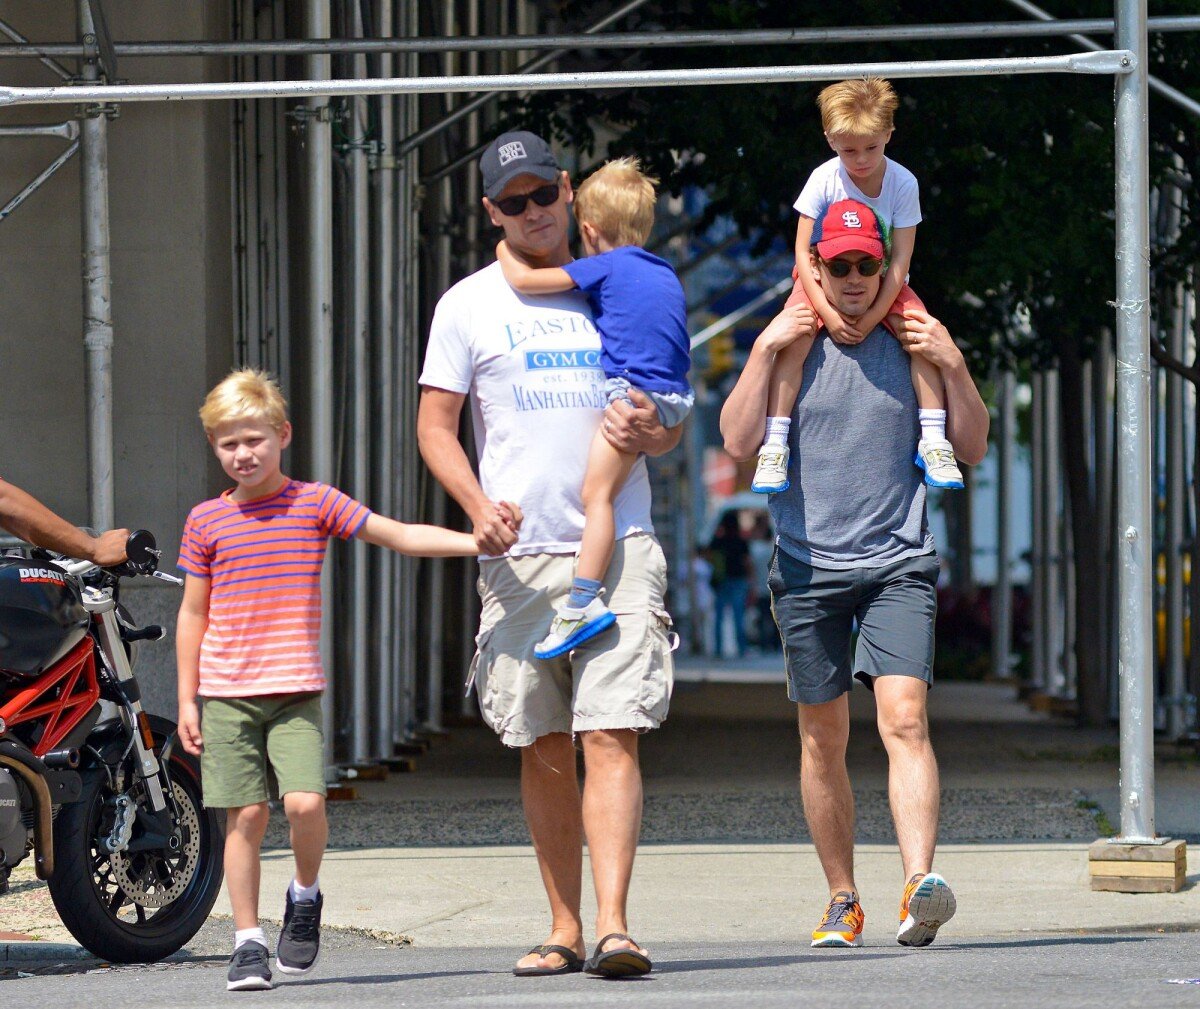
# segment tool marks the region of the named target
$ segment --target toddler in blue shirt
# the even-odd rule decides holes
[[[606,377],[605,390],[609,404],[620,398],[633,405],[629,390],[634,387],[654,403],[663,427],[679,426],[692,408],[694,395],[686,377],[691,361],[684,292],[670,264],[641,248],[652,230],[656,198],[653,180],[641,172],[636,158],[622,158],[607,163],[582,182],[575,197],[575,213],[587,257],[560,268],[533,268],[516,258],[501,240],[496,252],[508,284],[524,295],[548,294],[577,289],[588,294],[601,342],[601,365]],[[597,430],[590,452],[582,494],[585,524],[575,577],[567,603],[559,607],[547,637],[534,649],[536,658],[550,658],[565,653],[612,625],[616,619],[598,595],[614,550],[614,499],[628,478],[638,456],[618,450]]]

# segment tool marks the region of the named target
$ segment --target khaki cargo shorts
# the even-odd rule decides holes
[[[673,683],[672,624],[663,602],[666,585],[666,561],[655,537],[640,533],[617,541],[605,582],[605,602],[617,617],[617,623],[566,655],[547,660],[535,660],[532,649],[547,634],[555,610],[568,596],[576,562],[575,555],[541,554],[483,561],[478,586],[482,602],[480,629],[467,687],[475,685],[483,718],[508,746],[525,747],[546,734],[608,729],[648,730],[658,727],[666,717]]]
[[[237,698],[204,698],[201,716],[202,751],[201,770],[204,805],[214,808],[227,808],[253,805],[290,792],[312,792],[325,796],[321,694],[312,692]]]

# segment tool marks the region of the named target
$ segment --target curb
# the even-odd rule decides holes
[[[50,963],[71,962],[95,959],[89,952],[76,944],[33,941],[0,942],[0,964],[9,963]]]

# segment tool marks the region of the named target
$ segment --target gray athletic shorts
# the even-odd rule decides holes
[[[507,746],[525,747],[546,734],[629,728],[640,732],[657,728],[666,717],[673,683],[673,627],[662,600],[667,585],[666,562],[661,547],[652,535],[637,534],[618,540],[604,582],[605,602],[616,616],[616,624],[566,654],[553,659],[535,660],[532,649],[548,633],[555,610],[568,596],[577,558],[571,554],[537,554],[482,561],[478,586],[482,604],[476,655],[468,678],[478,694],[482,716]]]
[[[690,390],[685,393],[670,393],[640,390],[655,406],[662,426],[668,428],[676,427],[683,422],[692,410],[695,398],[694,391]],[[617,377],[606,379],[605,392],[609,404],[621,400],[634,407],[629,391],[633,386],[627,379]]]
[[[936,553],[907,558],[882,567],[836,570],[815,568],[776,548],[768,577],[774,616],[782,638],[790,700],[806,705],[830,702],[852,689],[852,674],[870,688],[874,677],[886,675],[912,676],[932,685],[936,591],[939,563]],[[859,629],[852,663],[850,649],[855,620]]]

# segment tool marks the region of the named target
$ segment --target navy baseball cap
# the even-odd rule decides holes
[[[558,162],[548,144],[540,137],[528,131],[514,131],[504,133],[491,142],[480,158],[480,169],[482,174],[484,194],[490,199],[496,199],[512,179],[523,174],[531,174],[548,182],[557,180],[560,172]]]

